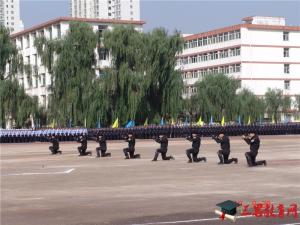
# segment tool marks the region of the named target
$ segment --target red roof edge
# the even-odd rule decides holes
[[[86,18],[66,17],[59,17],[54,19],[53,19],[40,24],[36,25],[32,27],[11,35],[11,38],[15,38],[25,34],[33,32],[49,26],[57,24],[61,22],[70,21],[68,22],[74,21],[90,23],[102,23],[126,25],[131,25],[129,24],[136,25],[144,25],[145,23],[145,21],[132,20],[124,20],[106,19],[102,19]]]

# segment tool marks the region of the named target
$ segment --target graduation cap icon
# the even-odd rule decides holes
[[[215,205],[221,208],[221,211],[217,210],[215,210],[215,213],[220,216],[220,217],[223,221],[225,218],[230,220],[235,221],[236,219],[235,215],[237,211],[236,210],[240,205],[239,203],[229,200],[225,201],[217,204],[218,205]]]

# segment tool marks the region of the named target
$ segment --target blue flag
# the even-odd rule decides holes
[[[134,121],[130,120],[126,125],[125,128],[129,128],[134,127],[135,124]]]
[[[262,124],[262,116],[260,114],[260,124]]]
[[[96,128],[101,128],[101,125],[99,119],[96,124]]]
[[[241,116],[239,114],[238,119],[238,124],[241,125]]]
[[[211,114],[210,120],[210,124],[213,124],[213,116]]]
[[[164,120],[165,119],[161,118],[160,125],[163,126],[164,124]]]
[[[72,127],[72,123],[71,118],[68,123],[68,128],[71,128]]]
[[[184,125],[187,126],[189,125],[188,118],[186,116],[185,120]]]

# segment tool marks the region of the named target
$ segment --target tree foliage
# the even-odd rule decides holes
[[[254,120],[258,121],[259,120],[261,116],[263,116],[265,109],[265,105],[264,100],[254,95],[254,93],[247,89],[243,89],[237,94],[236,101],[236,114],[240,116],[242,121],[245,123],[247,123],[249,117],[249,115],[252,121]]]
[[[17,127],[21,127],[25,125],[27,121],[30,116],[34,116],[38,110],[38,104],[37,99],[31,97],[26,94],[24,88],[20,86],[15,76],[16,72],[23,72],[23,63],[22,58],[17,52],[16,46],[12,42],[10,38],[8,29],[0,25],[0,101],[1,105],[0,120],[1,127],[5,127],[7,119],[13,121]],[[9,68],[9,71],[6,70],[8,64]]]
[[[268,88],[267,92],[265,94],[266,112],[267,111],[269,115],[269,117],[275,116],[274,117],[276,123],[278,120],[278,115],[279,111],[283,108],[285,100],[283,95],[283,91],[279,89],[275,88],[274,89]]]
[[[209,74],[204,77],[202,81],[201,81],[196,84],[197,90],[197,94],[192,97],[192,101],[196,108],[196,109],[207,122],[211,116],[217,120],[221,120],[222,116],[224,116],[228,119],[231,120],[235,118],[236,91],[238,87],[237,81],[233,78],[227,76],[223,74]]]

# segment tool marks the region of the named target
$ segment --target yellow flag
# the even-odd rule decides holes
[[[55,124],[55,120],[53,118],[53,121],[51,125],[51,126],[54,130]]]
[[[172,117],[171,121],[171,125],[175,125],[174,119]]]
[[[87,123],[86,118],[85,116],[84,126],[87,127]]]
[[[250,125],[251,123],[251,117],[249,115],[248,122],[247,124]]]
[[[144,123],[144,126],[148,126],[148,119],[147,117]]]
[[[225,124],[225,120],[224,115],[222,118],[221,125],[224,126]]]
[[[203,123],[201,115],[197,123],[198,126],[203,126]]]
[[[118,128],[119,126],[119,124],[118,117],[113,124],[112,127],[113,128]]]
[[[274,113],[272,116],[272,122],[274,125],[275,122]]]

